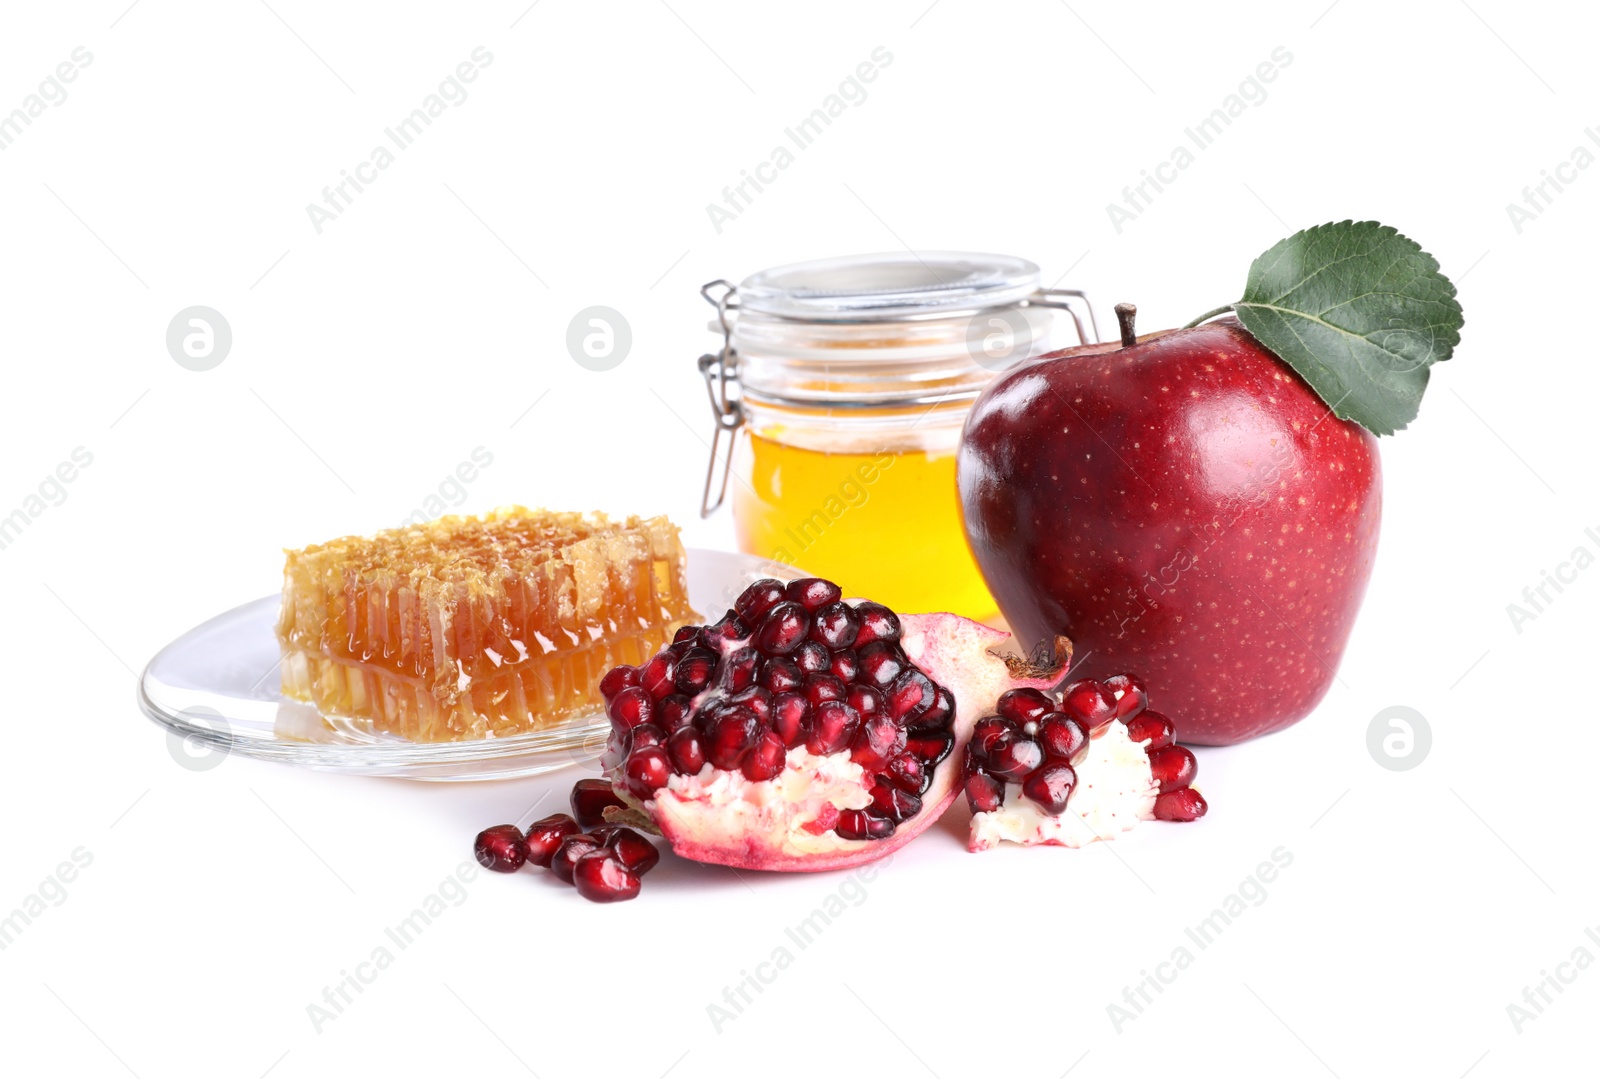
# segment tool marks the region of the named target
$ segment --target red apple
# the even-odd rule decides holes
[[[967,421],[957,469],[967,533],[980,567],[1015,636],[1024,642],[1068,634],[1081,661],[1072,674],[1097,679],[1125,670],[1139,675],[1195,744],[1229,744],[1286,727],[1310,713],[1333,681],[1372,570],[1379,532],[1381,481],[1376,438],[1364,428],[1336,417],[1304,380],[1231,319],[1144,337],[1129,345],[1101,344],[1050,353],[1003,375],[984,392]]]

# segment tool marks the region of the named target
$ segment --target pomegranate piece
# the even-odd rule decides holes
[[[568,836],[561,842],[551,860],[549,868],[556,877],[566,883],[573,883],[575,865],[583,856],[602,847],[602,841],[594,835],[586,833],[576,833]]]
[[[1191,785],[1197,770],[1193,753],[1174,743],[1175,725],[1170,718],[1148,709],[1148,693],[1137,678],[1121,674],[1100,682],[1082,679],[1066,687],[1059,702],[1044,691],[1012,691],[996,700],[996,714],[978,720],[963,756],[963,781],[972,818],[968,847],[981,851],[1002,842],[1075,847],[1118,836],[1144,819],[1193,820],[1205,814],[1206,802]],[[880,814],[892,807],[885,795],[873,804]]]
[[[581,831],[579,824],[572,817],[565,814],[554,814],[530,824],[525,836],[526,857],[529,863],[547,869],[557,849],[565,838]]]
[[[873,601],[846,601],[832,582],[809,577],[786,585],[768,578],[750,585],[718,621],[683,632],[672,647],[671,693],[653,698],[668,670],[653,657],[634,669],[652,676],[636,686],[625,673],[606,676],[616,690],[613,744],[628,752],[607,751],[604,772],[627,807],[654,828],[682,856],[741,868],[823,870],[850,866],[889,854],[928,827],[960,792],[964,777],[952,750],[966,740],[985,703],[1013,689],[1044,690],[1058,680],[1070,653],[1065,641],[1056,641],[1055,654],[1029,660],[1000,653],[1006,634],[952,615],[901,615]],[[1011,767],[1023,776],[1045,760],[1037,744],[1029,740]],[[668,700],[673,702],[672,726],[664,724]],[[651,727],[643,737],[623,733]]]
[[[573,816],[582,829],[604,824],[604,809],[611,807],[623,808],[627,805],[615,792],[611,783],[604,779],[585,779],[577,781],[569,797]]]
[[[474,855],[481,865],[493,871],[507,873],[517,871],[523,864],[528,856],[522,831],[514,825],[500,825],[486,829],[478,834],[474,843]]]
[[[600,848],[588,852],[578,859],[573,868],[572,881],[580,895],[591,901],[605,903],[629,900],[637,897],[641,885],[639,873],[627,867],[615,850]]]

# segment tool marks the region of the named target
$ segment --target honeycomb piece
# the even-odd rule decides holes
[[[446,516],[432,522],[288,551],[278,633],[283,652],[282,691],[286,696],[311,703],[325,716],[367,721],[372,729],[422,743],[500,737],[551,727],[600,706],[597,681],[614,664],[640,664],[669,642],[677,627],[697,617],[687,601],[685,553],[676,527],[664,517],[613,521],[601,514],[560,513],[512,506],[477,517]]]

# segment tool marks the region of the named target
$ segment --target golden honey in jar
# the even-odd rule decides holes
[[[741,550],[835,580],[848,595],[869,596],[901,611],[950,611],[989,622],[999,615],[967,544],[957,494],[955,461],[961,430],[971,404],[995,374],[1050,344],[1054,309],[1082,294],[1040,290],[1038,266],[1024,260],[994,255],[907,253],[826,260],[778,268],[754,275],[723,296],[719,326],[727,328],[728,349],[702,360],[720,427],[733,441],[723,489],[731,501]]]

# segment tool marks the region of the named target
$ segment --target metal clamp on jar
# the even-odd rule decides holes
[[[740,549],[836,580],[848,595],[867,595],[901,611],[950,611],[985,620],[997,611],[967,546],[956,492],[956,451],[967,412],[994,375],[1052,346],[1057,309],[1070,315],[1078,344],[1099,340],[1092,309],[1081,290],[1042,289],[1037,265],[1009,256],[938,252],[857,256],[796,264],[756,273],[736,287],[721,279],[704,286],[701,293],[716,309],[723,348],[698,360],[717,425],[703,494],[702,517],[716,511],[731,490]]]

